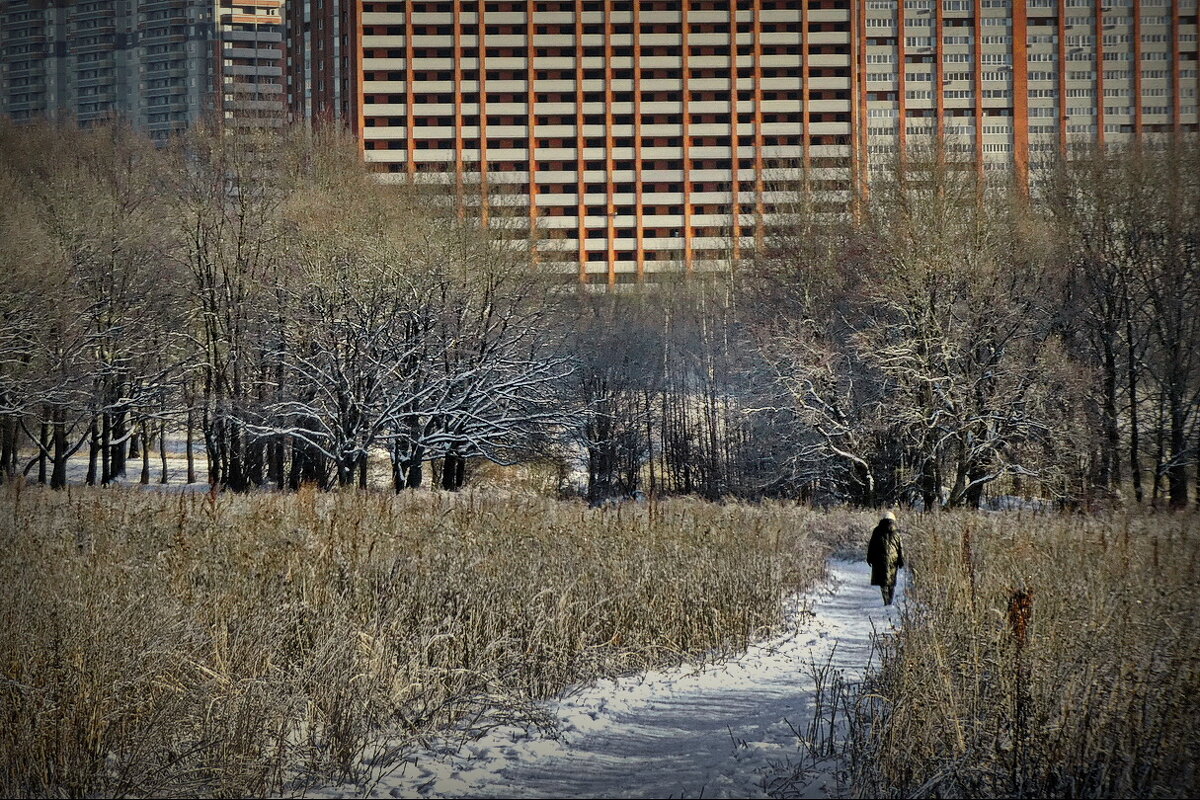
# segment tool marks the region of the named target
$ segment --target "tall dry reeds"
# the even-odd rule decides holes
[[[905,548],[913,574],[902,631],[878,641],[883,667],[861,688],[851,744],[854,783],[860,797],[1191,797],[1200,794],[1195,755],[1200,752],[1200,641],[1194,628],[1200,607],[1196,584],[1200,562],[1200,519],[1194,514],[1026,515],[961,514],[910,518]]]
[[[313,780],[362,780],[374,755],[443,726],[466,724],[489,708],[520,717],[531,699],[547,696],[572,682],[740,645],[780,620],[782,595],[819,574],[824,557],[803,532],[802,511],[783,507],[720,506],[684,501],[598,510],[537,499],[487,499],[479,496],[354,494],[234,495],[169,494],[117,489],[49,492],[15,486],[0,494],[0,715],[0,793],[11,796],[156,794],[259,795]]]

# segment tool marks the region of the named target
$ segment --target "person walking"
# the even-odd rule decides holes
[[[896,526],[896,519],[893,512],[887,511],[873,531],[867,550],[867,562],[872,568],[872,576],[871,585],[880,586],[884,605],[892,605],[898,569],[904,566],[904,562],[901,539]]]

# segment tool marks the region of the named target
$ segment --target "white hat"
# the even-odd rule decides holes
[[[891,511],[887,511],[882,515],[881,521],[889,520],[893,521],[897,520],[895,514]]]

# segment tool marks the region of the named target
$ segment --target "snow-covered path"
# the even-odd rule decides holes
[[[883,608],[878,588],[870,586],[867,564],[832,560],[829,584],[796,604],[797,630],[751,647],[746,653],[717,665],[688,665],[578,687],[545,707],[551,718],[557,719],[561,736],[552,739],[510,725],[493,729],[484,738],[456,747],[433,748],[415,755],[368,787],[330,787],[307,794],[311,797],[657,797],[760,797],[766,794],[764,779],[779,773],[781,764],[801,760],[795,731],[806,731],[813,712],[813,665],[833,664],[850,681],[858,680],[868,660],[871,632],[887,630],[898,621],[897,607]],[[821,797],[837,793],[832,776],[817,773],[800,787],[806,796]],[[895,600],[902,602],[907,570],[902,572]]]

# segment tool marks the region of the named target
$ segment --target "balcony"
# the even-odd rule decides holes
[[[281,59],[283,54],[277,49],[254,49],[243,47],[232,47],[227,44],[223,52],[223,57],[229,59],[258,59],[274,61]]]
[[[94,87],[114,84],[116,80],[116,76],[112,74],[105,75],[82,78],[77,78],[75,82],[76,87],[80,89],[88,87]]]
[[[31,61],[30,66],[20,69],[9,69],[7,75],[9,79],[30,78],[39,78],[45,75],[44,64],[41,59]]]
[[[221,39],[226,42],[253,42],[267,44],[283,42],[282,32],[270,29],[261,29],[254,31],[221,30]]]
[[[7,105],[8,112],[16,116],[18,112],[33,112],[45,110],[45,102],[44,95],[39,94],[35,97],[16,101],[10,100]]]
[[[174,77],[181,77],[186,76],[186,68],[184,64],[180,64],[177,66],[173,66],[154,69],[146,72],[142,74],[141,78],[146,81]]]
[[[138,12],[148,14],[152,12],[171,9],[178,11],[181,18],[185,16],[183,4],[180,0],[142,0],[138,8]]]
[[[71,54],[86,54],[100,52],[112,52],[115,48],[115,43],[111,40],[107,41],[82,43],[77,43],[68,49]]]
[[[264,65],[260,66],[238,65],[224,66],[221,73],[225,75],[242,76],[282,77],[282,68],[278,66]]]
[[[228,110],[244,112],[273,113],[282,113],[284,109],[282,99],[276,100],[254,100],[231,98],[226,96],[223,106]]]

